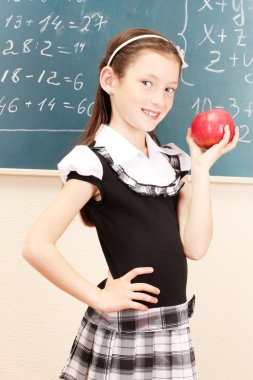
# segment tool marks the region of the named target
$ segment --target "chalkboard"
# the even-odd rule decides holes
[[[253,35],[252,31],[253,17],[253,0],[228,0],[224,1],[200,0],[196,1],[180,0],[38,0],[2,0],[0,16],[0,168],[56,169],[57,162],[75,145],[91,113],[98,79],[98,66],[108,40],[123,29],[137,26],[154,28],[184,49],[189,67],[183,70],[179,89],[176,95],[173,109],[157,130],[161,142],[166,143],[172,141],[188,152],[188,147],[185,140],[186,130],[196,113],[212,108],[224,108],[231,113],[235,122],[240,128],[240,141],[236,150],[221,158],[212,171],[213,175],[240,177],[253,177],[252,129],[253,111]]]

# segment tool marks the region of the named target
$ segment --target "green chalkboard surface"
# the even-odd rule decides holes
[[[0,168],[55,169],[58,161],[76,144],[92,110],[98,75],[98,66],[106,45],[110,38],[123,29],[136,26],[154,28],[184,49],[189,67],[183,70],[179,89],[176,95],[173,109],[157,130],[162,143],[173,142],[188,152],[185,139],[186,131],[196,113],[213,108],[224,108],[231,113],[235,122],[240,128],[240,141],[236,149],[220,159],[212,170],[212,175],[239,177],[253,177],[252,127],[253,113],[253,9],[252,0],[236,1],[182,0],[1,0],[0,16]]]

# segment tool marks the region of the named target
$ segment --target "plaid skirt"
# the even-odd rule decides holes
[[[192,343],[189,325],[189,318],[193,313],[195,302],[195,296],[188,302],[177,306],[150,308],[146,311],[141,311],[130,309],[117,312],[103,313],[88,307],[81,322],[80,327],[73,343],[69,357],[60,375],[59,379],[72,380],[148,380],[155,379],[160,380],[164,379],[169,380],[181,379],[190,380],[197,380],[194,351]]]

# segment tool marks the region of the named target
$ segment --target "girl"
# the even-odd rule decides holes
[[[207,251],[212,235],[212,224],[209,179],[209,169],[219,157],[236,146],[239,133],[237,128],[234,139],[229,143],[229,130],[226,126],[223,141],[204,152],[194,142],[189,128],[187,136],[191,157],[192,194],[191,199],[186,175],[190,169],[190,157],[173,144],[160,147],[154,134],[155,128],[171,109],[179,81],[181,68],[186,66],[182,52],[171,42],[153,30],[136,28],[124,31],[111,40],[100,66],[100,81],[96,96],[93,114],[79,142],[57,165],[65,186],[38,219],[29,232],[23,250],[24,258],[53,283],[88,306],[70,353],[69,358],[60,375],[61,380],[176,379],[197,379],[194,354],[189,328],[189,319],[194,309],[194,296],[188,303],[186,297],[187,264],[186,258],[197,260],[204,256]],[[86,280],[67,263],[56,248],[56,242],[79,211],[85,224],[95,225],[109,269],[108,277],[97,286]]]

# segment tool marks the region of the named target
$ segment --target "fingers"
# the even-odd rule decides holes
[[[187,131],[186,140],[189,146],[191,146],[191,144],[195,144],[195,143],[192,136],[191,128],[188,128]]]
[[[239,127],[235,127],[235,134],[231,142],[230,143],[230,144],[233,150],[233,147],[234,149],[237,144],[239,140],[239,137],[240,131]]]
[[[144,311],[148,310],[148,307],[140,303],[132,301],[129,305],[129,308],[137,310]]]
[[[230,130],[229,125],[225,125],[224,129],[224,133],[223,137],[221,141],[224,145],[227,145],[229,141],[230,137]]]
[[[199,153],[198,154],[202,153],[203,149],[202,147],[201,149],[201,147],[197,145],[192,136],[192,133],[191,128],[188,128],[187,131],[186,140],[189,146],[189,147],[191,154],[191,155],[195,152]]]
[[[230,135],[230,130],[228,125],[226,125],[224,129],[224,135],[222,140],[216,145],[218,145],[223,149],[222,153],[226,153],[235,148],[238,142],[239,138],[239,127],[236,127],[235,129],[235,133],[233,138],[229,143]]]
[[[131,287],[133,291],[144,291],[149,293],[158,294],[160,293],[160,290],[157,288],[151,285],[144,283],[134,283],[136,284],[132,284]]]
[[[135,283],[131,284],[130,282],[130,288],[132,293],[131,296],[131,300],[136,300],[143,301],[156,304],[158,301],[158,299],[149,294],[144,293],[142,292],[152,293],[158,295],[161,291],[156,287],[146,283]],[[143,274],[148,274],[153,272],[155,270],[151,267],[138,267],[140,268],[135,268],[127,273],[124,277],[123,275],[124,280],[130,281],[138,275]]]
[[[152,273],[155,270],[151,267],[138,267],[133,269],[124,275],[123,278],[124,278],[129,281],[133,280],[135,277],[139,275]]]
[[[149,294],[143,293],[144,292],[156,294],[158,295],[161,292],[158,288],[146,283],[136,283],[132,284],[129,285],[131,285],[132,295],[131,300],[136,300],[143,301],[151,303],[157,303],[158,299]],[[135,268],[126,274],[124,277],[129,280],[130,278],[132,279],[138,275],[146,273],[151,273],[153,272],[153,268],[147,267],[143,267],[145,268]]]
[[[155,297],[151,297],[153,296],[143,293],[141,293],[135,292],[132,298],[134,300],[139,300],[151,303],[157,303],[158,301],[159,300]]]
[[[216,145],[221,145],[219,146],[224,147],[229,143],[230,135],[230,130],[229,125],[225,125],[224,129],[224,133],[223,137],[219,143]]]
[[[121,277],[114,279],[112,277],[110,271],[108,271],[108,276],[105,287],[101,292],[101,295],[99,305],[97,306],[101,311],[106,312],[116,311],[128,309],[130,308],[140,310],[146,310],[149,308],[147,306],[142,304],[142,302],[157,304],[158,298],[153,295],[159,295],[160,290],[156,287],[146,283],[130,283],[136,276],[140,275],[153,273],[154,269],[151,267],[138,267],[131,270]],[[135,300],[140,301],[140,303],[135,301]],[[154,294],[147,294],[152,293]]]

